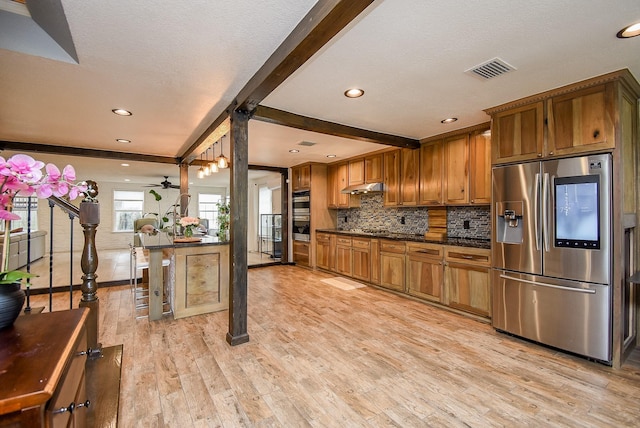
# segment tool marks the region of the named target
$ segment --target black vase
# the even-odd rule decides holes
[[[21,282],[10,284],[0,284],[0,329],[6,328],[12,326],[14,322],[20,314],[25,298],[25,294],[21,287]]]

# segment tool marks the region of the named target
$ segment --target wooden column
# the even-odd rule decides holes
[[[190,201],[189,192],[189,165],[186,163],[182,163],[179,165],[180,169],[180,208],[179,212],[181,217],[188,215],[188,206]]]
[[[79,222],[83,228],[84,236],[84,244],[81,262],[81,267],[84,274],[82,278],[83,281],[81,287],[82,297],[78,307],[86,307],[90,309],[86,324],[87,330],[87,345],[94,353],[101,354],[101,345],[98,341],[99,323],[99,299],[97,295],[97,277],[96,272],[98,265],[98,255],[95,244],[95,238],[96,230],[100,222],[100,208],[99,203],[94,199],[82,201],[79,208]],[[92,197],[97,196],[97,185]]]
[[[233,346],[250,341],[247,331],[247,224],[248,202],[248,125],[249,115],[242,111],[233,111],[231,115],[231,175],[230,186],[231,190],[230,207],[230,246],[231,250],[229,271],[230,275],[229,308],[229,330],[226,336],[227,342]]]

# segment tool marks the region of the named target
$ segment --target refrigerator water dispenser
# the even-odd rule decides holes
[[[496,238],[497,242],[515,244],[522,244],[523,240],[523,201],[508,201],[504,202],[496,202]]]

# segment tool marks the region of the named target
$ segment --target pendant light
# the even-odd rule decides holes
[[[208,163],[208,154],[209,148],[206,149],[204,168],[203,166],[204,174],[205,176],[209,176],[211,174],[210,167]]]
[[[224,135],[221,140],[221,154],[216,160],[219,169],[224,169],[229,167],[229,159],[224,156],[223,151],[223,147]]]
[[[197,172],[197,176],[200,180],[201,179],[203,178],[205,174],[204,175],[204,170],[202,166],[203,165],[201,165]],[[202,160],[202,153],[201,155],[201,162]]]
[[[219,170],[216,160],[215,155],[215,146],[217,143],[217,142],[213,144],[212,149],[212,153],[213,155],[212,160],[209,164],[209,168],[211,173],[217,173]]]

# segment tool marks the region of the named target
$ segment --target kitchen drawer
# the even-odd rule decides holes
[[[445,258],[447,262],[454,262],[489,267],[491,263],[490,256],[490,249],[483,249],[460,247],[447,247],[445,250]]]
[[[331,237],[331,235],[329,234],[321,233],[317,233],[316,237],[316,241],[319,243],[330,243]]]
[[[352,248],[364,249],[368,250],[370,247],[370,239],[364,238],[353,238],[352,241]]]
[[[406,246],[405,242],[396,241],[380,240],[380,252],[393,253],[401,254],[405,254]]]
[[[444,246],[436,244],[420,243],[409,242],[407,245],[407,254],[413,256],[417,256],[441,260],[444,256]]]
[[[351,246],[352,244],[352,239],[353,238],[349,237],[338,236],[336,241],[337,245],[346,246]]]

